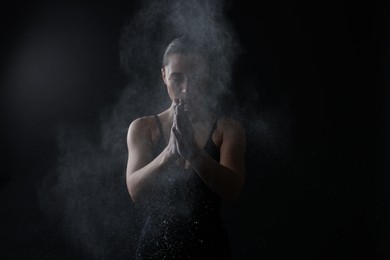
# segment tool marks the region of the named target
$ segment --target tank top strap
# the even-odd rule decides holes
[[[210,131],[208,139],[212,141],[212,137],[215,130],[217,126],[218,120],[218,118],[217,118],[214,123],[213,126]]]
[[[163,130],[161,121],[159,119],[158,115],[154,115],[155,118],[158,126],[160,135],[160,139],[159,143],[161,144],[165,144],[166,142],[165,143],[165,138]]]
[[[218,162],[220,161],[220,154],[219,147],[218,149],[212,139],[213,134],[215,130],[217,127],[218,119],[217,119],[214,124],[210,131],[208,140],[205,147],[204,146],[204,151],[205,151],[214,159]]]

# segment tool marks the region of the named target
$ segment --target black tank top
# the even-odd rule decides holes
[[[220,214],[221,206],[221,198],[209,188],[196,172],[191,169],[177,169],[174,171],[163,172],[160,177],[156,179],[157,185],[153,193],[158,195],[148,204],[148,215],[140,236],[137,251],[137,259],[170,259],[174,258],[183,259],[231,259],[229,241],[221,220]],[[210,132],[204,151],[218,162],[220,158],[219,151],[212,139],[212,135],[216,127],[216,122]],[[160,133],[160,139],[156,146],[155,153],[157,156],[163,150],[166,145],[161,123],[157,115],[155,115]]]

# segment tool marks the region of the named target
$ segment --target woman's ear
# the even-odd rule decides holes
[[[162,67],[161,70],[163,80],[165,84],[166,85],[167,85],[166,78],[166,73],[164,67]]]

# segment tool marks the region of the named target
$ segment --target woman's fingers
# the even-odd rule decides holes
[[[178,105],[174,107],[174,117],[172,129],[172,133],[176,141],[175,144],[179,153],[183,158],[187,158],[187,155],[191,154],[197,147],[192,126],[191,122],[188,116],[188,112],[184,111],[184,101],[180,100]]]
[[[182,136],[179,131],[175,128],[173,128],[172,131],[173,136],[175,145],[178,153],[181,157],[185,158],[185,154],[182,153],[185,151],[185,145],[182,141]]]
[[[189,128],[192,127],[186,111],[184,111],[184,105],[181,101],[180,104],[176,107],[175,108],[175,120],[177,129],[180,133],[184,134],[188,134],[189,132]]]
[[[178,133],[179,135],[177,128],[176,127],[172,127],[172,131],[174,139],[175,138],[177,138]]]
[[[174,137],[176,140],[177,144],[182,142],[182,138],[181,133],[176,129],[178,128],[174,128],[172,129],[173,131]]]

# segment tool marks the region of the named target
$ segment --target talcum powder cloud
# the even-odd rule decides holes
[[[126,134],[129,123],[137,117],[158,113],[168,106],[170,101],[163,86],[160,73],[162,57],[166,45],[175,37],[186,36],[203,45],[207,46],[215,58],[213,81],[220,94],[228,94],[231,81],[232,67],[240,49],[234,32],[224,13],[227,7],[222,1],[198,1],[194,0],[182,1],[145,1],[138,3],[137,10],[122,30],[120,59],[122,66],[128,77],[128,84],[113,107],[106,108],[102,114],[100,128],[94,130],[99,132],[97,140],[89,136],[88,129],[72,126],[62,126],[57,138],[60,150],[57,166],[44,180],[39,189],[39,195],[42,210],[54,224],[58,225],[63,235],[76,248],[95,259],[106,258],[119,259],[134,256],[139,228],[139,217],[127,193],[125,181],[125,170],[127,157]]]

